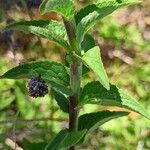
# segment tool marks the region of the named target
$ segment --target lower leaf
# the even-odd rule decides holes
[[[127,94],[125,92],[114,85],[110,85],[110,90],[106,90],[98,81],[94,81],[94,82],[89,83],[84,87],[82,92],[81,94],[80,101],[80,105],[85,104],[98,104],[106,106],[116,106],[128,109],[138,113],[149,119],[150,119],[150,116],[138,102],[133,98]]]
[[[117,111],[119,112],[104,111],[101,111],[99,112],[95,112],[82,115],[79,117],[78,130],[80,130],[87,129],[87,133],[86,134],[79,142],[80,143],[78,144],[83,143],[84,140],[86,135],[87,135],[87,134],[100,126],[109,121],[116,118],[128,115],[130,113],[126,112]]]
[[[100,126],[105,123],[113,119],[120,117],[125,116],[129,114],[128,112],[124,112],[120,111],[119,112],[103,111],[99,111],[101,112],[97,112],[85,114],[80,116],[79,119],[78,129],[80,130],[87,129],[89,131],[90,131],[97,128],[99,126]]]
[[[78,143],[83,136],[85,135],[86,131],[87,130],[74,131],[70,132],[66,129],[62,130],[61,130],[52,141],[53,142],[51,142],[46,146],[45,150],[63,150],[68,148]]]

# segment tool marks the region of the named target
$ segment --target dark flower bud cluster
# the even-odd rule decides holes
[[[28,84],[27,87],[28,85],[29,95],[34,98],[40,97],[44,97],[48,92],[48,87],[43,79],[39,76],[37,77],[32,77],[28,82]]]

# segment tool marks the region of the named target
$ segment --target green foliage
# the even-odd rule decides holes
[[[45,80],[49,82],[55,88],[61,90],[62,86],[68,91],[65,92],[68,92],[69,80],[69,76],[64,66],[61,64],[55,62],[47,61],[38,61],[36,62],[32,62],[20,65],[14,68],[13,68],[7,72],[3,75],[2,74],[1,78],[16,79],[26,78],[30,78],[34,76],[40,76]]]
[[[34,149],[38,150],[42,150],[43,148],[44,147],[45,147],[47,143],[43,142],[35,142],[33,143],[29,141],[26,139],[24,139],[22,143],[24,149],[27,150],[36,150]]]
[[[120,112],[122,111],[118,112],[104,111],[100,111],[102,112],[96,112],[85,114],[80,116],[79,119],[78,129],[80,130],[87,129],[88,131],[92,131],[100,126],[106,122],[108,122],[110,120],[120,117],[130,114],[127,112]]]
[[[54,41],[69,51],[69,53],[66,58],[69,62],[70,68],[68,68],[61,64],[55,62],[44,60],[46,61],[40,61],[32,62],[20,65],[4,73],[0,78],[15,79],[30,78],[39,76],[48,83],[50,83],[52,89],[52,93],[58,105],[63,112],[69,113],[69,129],[61,130],[51,142],[46,146],[45,150],[59,150],[67,149],[75,145],[78,145],[84,142],[84,138],[88,132],[115,118],[116,118],[130,114],[127,112],[119,112],[121,111],[114,112],[108,111],[94,112],[81,115],[80,117],[76,116],[84,104],[95,104],[105,106],[116,106],[130,110],[138,113],[149,119],[150,119],[149,115],[137,101],[116,86],[110,84],[102,62],[100,50],[96,44],[92,36],[86,34],[90,28],[94,26],[99,20],[110,14],[119,8],[137,3],[137,0],[98,0],[96,3],[89,5],[82,9],[76,14],[72,0],[44,0],[40,8],[42,14],[53,11],[59,13],[63,16],[64,25],[56,21],[46,21],[42,20],[34,21],[25,21],[12,24],[6,27],[6,29],[17,30],[27,33],[31,33],[44,38]],[[42,116],[41,112],[36,114],[34,108],[41,111],[41,110],[33,106],[32,104],[24,94],[27,91],[17,83],[15,87],[16,96],[12,99],[5,97],[7,101],[1,100],[2,105],[1,105],[0,109],[3,109],[10,105],[14,100],[14,98],[22,118],[31,119],[35,116]],[[99,81],[94,81],[85,85],[82,90],[80,83],[82,73],[83,76],[82,70],[85,66],[81,67],[83,62],[99,77]],[[36,145],[31,142],[26,141],[24,142],[25,147],[38,149],[39,141]],[[54,104],[52,100],[51,104],[51,119],[54,119],[54,113],[57,117],[57,107],[52,108]],[[100,31],[105,39],[110,38],[111,35],[108,35],[105,28],[104,32]],[[52,130],[54,129],[53,121],[49,124]],[[116,40],[120,40],[120,37],[116,36]],[[44,116],[50,116],[47,112]],[[118,26],[114,29],[118,30]],[[89,72],[88,68],[85,72]],[[69,69],[71,73],[68,74]],[[49,136],[46,140],[51,138]],[[75,121],[79,119],[79,122]],[[47,104],[44,108],[46,108]]]
[[[81,48],[83,53],[86,52],[96,46],[95,40],[94,39],[90,34],[86,34],[84,38],[84,39],[81,44]],[[83,64],[83,66],[82,75],[83,75],[87,74],[90,70],[87,66]]]
[[[95,4],[89,4],[91,5],[87,5],[86,7],[81,8],[79,12],[77,12],[77,14],[75,15],[75,19],[77,26],[80,22],[80,21],[90,13],[92,12],[97,8]]]
[[[84,87],[82,92],[81,94],[80,103],[83,104],[91,103],[92,104],[98,104],[106,106],[118,106],[123,108],[127,108],[128,109],[136,112],[144,116],[149,119],[150,119],[150,116],[136,100],[127,94],[122,90],[118,88],[114,85],[110,85],[110,90],[106,90],[98,81],[94,81],[90,83],[89,83]]]
[[[60,23],[56,21],[48,20],[36,20],[32,21],[23,21],[14,23],[7,26],[6,29],[16,30],[24,32],[28,34],[29,33],[31,33],[46,39],[51,40],[57,43],[62,46],[66,49],[69,50],[70,48],[68,44],[68,41],[66,32],[64,26]]]
[[[46,150],[60,150],[69,148],[69,147],[74,145],[78,143],[81,138],[85,135],[86,131],[87,130],[74,131],[70,132],[66,129],[62,130],[61,130],[53,140],[53,141],[49,143],[45,149]]]
[[[69,102],[67,98],[62,94],[54,90],[53,89],[53,94],[55,98],[55,99],[57,102],[57,103],[62,111],[68,113],[69,113]]]
[[[107,75],[103,66],[103,65],[100,54],[100,50],[98,46],[95,47],[89,50],[84,54],[82,58],[86,63],[95,73],[96,74],[98,75],[100,82],[108,91],[110,87],[109,86],[109,81]]]
[[[95,40],[94,39],[90,34],[86,34],[83,41],[82,40],[81,47],[83,51],[84,49],[84,52],[86,52],[96,46]]]
[[[59,13],[68,19],[72,18],[75,12],[75,7],[72,1],[73,0],[43,0],[43,1],[40,7],[40,12],[43,14],[49,12],[54,11]]]
[[[127,112],[120,112],[122,111],[118,112],[104,111],[100,111],[102,112],[98,112],[88,113],[80,116],[78,122],[78,130],[80,130],[87,129],[87,133],[86,134],[79,142],[79,143],[83,143],[84,140],[86,135],[91,132],[95,129],[97,129],[97,128],[110,120],[120,117],[130,114]]]
[[[79,19],[80,22],[78,23],[77,27],[77,31],[76,35],[77,37],[77,41],[81,42],[82,41],[85,34],[89,29],[95,25],[98,21],[104,17],[105,17],[113,12],[118,9],[122,7],[132,5],[138,3],[138,1],[136,0],[124,0],[120,3],[116,2],[118,1],[110,0],[106,0],[108,1],[101,1],[94,4],[90,6],[88,6],[81,10],[80,15],[79,12],[77,17],[80,16]]]

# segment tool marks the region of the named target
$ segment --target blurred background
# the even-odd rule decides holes
[[[150,30],[150,0],[144,0],[141,4],[120,10],[100,21],[90,32],[101,49],[103,61],[111,82],[126,90],[138,100],[149,113],[150,111]],[[11,150],[16,148],[18,150],[42,150],[45,144],[63,127],[67,127],[67,114],[60,111],[53,97],[50,93],[43,98],[33,99],[28,96],[26,88],[26,80],[0,80],[0,150]],[[49,13],[45,15],[41,16],[38,11],[38,7],[42,0],[37,0],[36,2],[32,2],[36,0],[28,0],[25,6],[18,0],[0,0],[0,76],[9,69],[19,64],[29,61],[45,58],[64,63],[65,53],[64,49],[63,49],[54,43],[41,38],[39,38],[31,34],[27,35],[23,33],[14,31],[4,31],[3,28],[8,24],[15,21],[38,19],[51,19],[60,20],[60,16],[54,13]],[[141,116],[140,116],[132,112],[129,116],[113,120],[105,124],[88,136],[83,146],[78,147],[79,150],[150,150],[150,122]],[[103,109],[102,107],[93,105],[86,105],[81,111],[81,113],[96,111]],[[90,0],[75,0],[77,10],[91,2]],[[90,72],[84,76],[83,85],[95,77],[92,72]],[[15,142],[17,143],[15,148]]]

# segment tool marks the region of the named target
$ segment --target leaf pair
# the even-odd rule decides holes
[[[54,11],[61,14],[63,16],[68,20],[72,19],[73,17],[75,15],[76,24],[77,24],[76,31],[76,37],[78,42],[81,43],[87,31],[101,19],[119,8],[137,3],[139,1],[135,0],[124,0],[120,3],[114,0],[102,1],[96,3],[91,5],[89,5],[79,11],[76,15],[75,14],[75,7],[73,4],[72,0],[44,0],[40,7],[40,11],[43,15],[45,13]],[[53,41],[64,47],[65,49],[69,51],[70,49],[68,42],[66,31],[63,25],[60,23],[56,21],[49,21],[39,20],[37,21],[26,21],[15,23],[10,25],[5,29],[9,29],[22,31],[26,33],[31,33],[36,35]]]
[[[90,5],[89,5],[82,9],[77,13],[75,17],[77,26],[76,32],[77,40],[80,44],[86,32],[100,19],[106,16],[114,11],[119,8],[133,4],[137,3],[137,1],[135,0],[123,0],[121,3],[113,0],[109,0],[107,1],[97,1],[97,3]],[[22,31],[26,33],[32,33],[36,35],[53,41],[59,44],[69,51],[71,50],[69,45],[68,42],[66,30],[62,24],[56,21],[49,21],[39,20],[37,21],[28,21],[20,22],[12,24],[7,27],[8,29],[12,29]],[[108,90],[109,90],[109,81],[103,66],[98,47],[93,47],[95,48],[90,49],[86,52],[82,58],[85,63],[97,74],[102,85]],[[70,0],[44,0],[40,7],[40,12],[43,14],[49,12],[54,11],[59,13],[68,19],[68,20],[72,18],[75,13],[75,8],[72,1]]]
[[[31,21],[29,22],[22,22],[13,24],[8,26],[9,29],[14,29],[22,31],[26,33],[33,33],[35,34],[55,41],[67,48],[68,47],[69,49],[69,45],[67,44],[67,40],[64,40],[64,37],[66,37],[65,29],[64,28],[60,23],[58,24],[54,21]],[[109,89],[109,81],[105,71],[103,65],[100,55],[100,51],[98,47],[94,47],[94,48],[89,50],[89,51],[84,54],[83,58],[82,58],[85,62],[99,77],[100,81],[103,85],[105,87],[108,89]]]
[[[18,66],[10,70],[0,77],[0,78],[17,79],[26,78],[30,78],[33,76],[39,76],[39,75],[45,80],[51,84],[52,88],[56,89],[55,90],[65,94],[70,95],[71,93],[69,89],[69,76],[64,66],[55,62],[45,61],[38,61],[36,62],[32,62]],[[94,81],[92,82],[87,84],[83,89],[80,98],[79,105],[88,104],[97,104],[107,106],[117,106],[131,110],[140,114],[144,116],[149,119],[150,119],[150,117],[145,110],[141,107],[139,103],[130,96],[127,94],[122,90],[118,88],[114,85],[110,85],[110,89],[108,90],[98,81]],[[63,111],[68,113],[68,102],[66,98],[61,94],[54,92],[54,95],[59,105]],[[58,98],[61,97],[61,100]]]
[[[87,134],[88,133],[99,126],[112,119],[127,115],[129,113],[125,112],[117,112],[103,111],[101,112],[92,113],[88,114],[85,114],[79,117],[78,131],[74,131],[70,132],[66,129],[60,131],[52,141],[46,146],[45,150],[63,150],[75,145],[79,145],[79,144],[83,143],[84,139]]]

